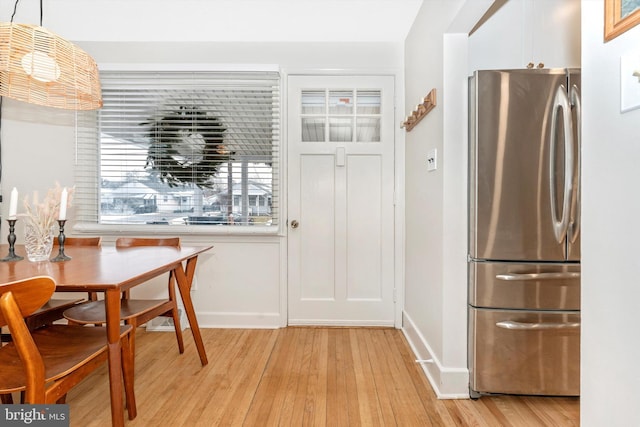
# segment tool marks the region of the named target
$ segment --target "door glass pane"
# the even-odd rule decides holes
[[[379,90],[359,90],[357,94],[357,114],[380,114],[380,105],[381,95]]]
[[[357,102],[356,137],[357,142],[380,142],[380,134],[381,90],[359,90],[357,93]]]
[[[354,142],[354,123],[356,127],[355,134],[357,142],[380,142],[381,104],[381,91],[373,89],[363,90],[338,90],[306,89],[301,92],[301,118],[302,130],[301,141],[306,142],[326,142],[326,123],[329,127],[328,142]]]
[[[301,129],[302,131],[301,140],[304,142],[325,142],[325,121],[324,117],[321,118],[302,118],[302,125]]]
[[[356,129],[357,135],[356,140],[359,142],[380,142],[380,118],[364,118],[358,117],[356,123]]]
[[[353,138],[352,136],[353,118],[342,118],[330,117],[329,120],[329,134],[331,142],[351,142]]]
[[[302,114],[325,114],[326,99],[326,95],[324,90],[302,90],[301,102],[302,106],[301,111]]]
[[[329,114],[349,115],[353,114],[353,91],[329,91]]]

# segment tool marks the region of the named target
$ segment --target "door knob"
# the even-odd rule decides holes
[[[298,228],[299,224],[300,223],[296,220],[292,220],[291,224],[291,228],[295,229]]]

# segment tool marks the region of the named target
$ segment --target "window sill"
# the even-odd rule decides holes
[[[147,235],[153,235],[210,236],[284,236],[279,226],[261,226],[257,225],[251,226],[199,225],[153,225],[121,224],[117,225],[111,224],[76,223],[72,228],[75,233],[82,234],[97,234],[105,236],[126,234]]]

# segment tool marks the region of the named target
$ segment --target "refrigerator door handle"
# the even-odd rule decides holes
[[[573,211],[571,217],[569,232],[570,241],[574,242],[579,235],[581,214],[580,210],[581,202],[581,190],[580,181],[581,161],[580,157],[581,149],[581,99],[579,90],[577,86],[573,85],[570,91],[570,101],[572,106],[575,110],[576,123],[572,124],[575,126],[577,139],[575,142],[577,149],[578,157],[576,160],[576,167],[578,172],[576,186],[576,190],[572,201]]]
[[[570,329],[576,329],[581,327],[579,322],[543,323],[528,323],[513,321],[502,321],[496,323],[496,326],[500,328],[514,330],[547,330]]]
[[[573,138],[571,114],[571,110],[567,91],[564,85],[559,85],[556,91],[552,113],[551,121],[549,178],[550,192],[551,212],[554,232],[557,242],[561,244],[566,235],[568,229],[570,218],[571,195],[572,195],[574,163],[573,156]],[[555,153],[557,141],[557,118],[559,109],[562,109],[562,115],[564,131],[564,181],[563,192],[562,215],[559,219],[556,204],[557,200],[555,171],[556,157]]]
[[[521,281],[544,280],[572,279],[578,279],[582,276],[580,272],[550,272],[546,273],[516,273],[500,274],[496,275],[496,279],[506,281]]]

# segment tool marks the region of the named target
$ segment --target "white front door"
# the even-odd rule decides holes
[[[394,297],[394,81],[392,76],[290,76],[288,82],[288,324],[343,325],[394,325],[395,304]]]

